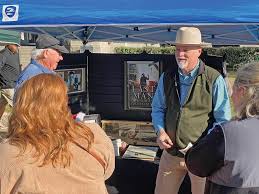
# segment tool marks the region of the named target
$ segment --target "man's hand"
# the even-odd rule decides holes
[[[160,131],[158,133],[157,142],[161,150],[162,149],[167,149],[172,147],[173,145],[173,144],[170,138],[167,134],[164,129],[160,129]]]

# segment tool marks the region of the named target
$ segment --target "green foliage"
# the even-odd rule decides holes
[[[204,51],[207,51],[208,54],[213,55],[223,56],[225,53],[226,57],[226,61],[228,64],[228,68],[233,69],[240,64],[244,64],[250,61],[259,61],[259,47],[221,47],[217,48],[204,48]],[[115,53],[122,54],[139,54],[145,52],[149,54],[174,54],[175,50],[175,46],[166,46],[162,47],[149,47],[137,48],[123,47],[119,47],[115,48]]]
[[[233,68],[235,65],[244,64],[251,61],[259,61],[259,48],[255,47],[221,47],[219,48],[206,48],[203,50],[207,51],[208,54],[213,55],[224,56],[222,55],[226,54],[226,61],[228,64],[228,68]]]

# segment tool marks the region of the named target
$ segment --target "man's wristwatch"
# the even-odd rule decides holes
[[[155,132],[157,136],[159,136],[161,131],[161,129]]]

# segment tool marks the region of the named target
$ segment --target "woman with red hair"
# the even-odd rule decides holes
[[[67,87],[64,81],[58,75],[50,74],[40,74],[26,81],[18,91],[13,111],[9,123],[9,131],[6,139],[0,145],[1,160],[0,161],[0,186],[1,194],[14,193],[20,193],[73,194],[103,194],[107,192],[104,182],[112,173],[114,169],[114,159],[115,161],[113,146],[110,139],[106,135],[104,131],[96,124],[86,124],[80,123],[74,120],[69,109],[68,104]]]

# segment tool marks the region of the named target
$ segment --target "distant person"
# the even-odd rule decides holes
[[[29,65],[23,70],[19,76],[16,86],[16,90],[20,87],[23,82],[36,75],[43,73],[55,73],[54,71],[57,67],[59,61],[63,60],[62,53],[68,53],[68,51],[65,47],[61,45],[60,41],[53,37],[48,35],[39,35],[39,36],[36,41],[36,49],[32,51],[31,61]]]
[[[74,82],[74,87],[75,91],[78,91],[79,87],[79,80],[78,75],[75,75]]]
[[[146,89],[147,85],[147,80],[149,80],[149,75],[147,76],[146,77],[144,73],[142,73],[140,80],[141,91],[143,92],[147,91],[147,87]]]
[[[0,51],[0,91],[1,95],[0,102],[0,118],[1,118],[4,112],[7,105],[11,107],[13,106],[13,100],[14,90],[16,83],[16,82],[21,71],[21,69],[19,57],[19,51],[18,47],[21,46],[17,43],[11,43],[7,45],[6,45],[4,49]]]
[[[159,81],[157,89],[153,98],[152,107],[152,120],[157,136],[157,142],[159,146],[163,151],[160,162],[156,183],[155,194],[177,194],[184,177],[188,172],[191,182],[192,194],[203,194],[205,185],[205,178],[201,178],[191,173],[185,166],[183,151],[189,145],[193,144],[203,134],[207,134],[208,130],[212,128],[215,123],[221,123],[231,119],[231,114],[230,103],[225,81],[218,71],[205,65],[199,58],[203,47],[209,44],[202,42],[200,29],[193,27],[182,27],[178,29],[175,42],[176,48],[175,56],[177,63],[177,67],[167,71],[161,75]]]
[[[229,122],[218,125],[206,136],[202,138],[191,147],[185,156],[186,164],[190,172],[201,177],[207,177],[207,180],[204,194],[255,194],[259,193],[259,157],[258,153],[259,143],[258,139],[259,135],[259,62],[252,62],[241,67],[238,71],[233,87],[232,101],[236,112],[236,118]]]
[[[74,71],[70,71],[68,74],[67,87],[69,88],[69,92],[74,91],[74,79],[75,75]]]
[[[114,149],[111,141],[109,138],[98,124],[84,124],[73,120],[72,115],[68,107],[67,86],[60,76],[52,74],[39,74],[26,81],[17,92],[16,101],[9,123],[9,129],[7,138],[2,141],[0,145],[1,160],[0,161],[1,194],[20,193],[29,193],[38,194],[42,193],[51,194],[107,194],[105,180],[109,178],[114,170],[115,162]]]

